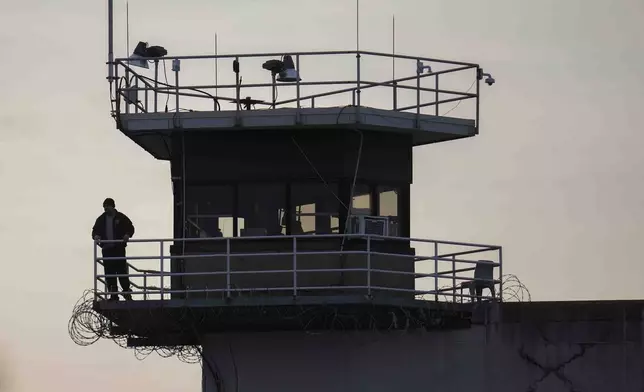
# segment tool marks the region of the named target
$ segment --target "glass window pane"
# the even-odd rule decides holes
[[[379,194],[379,216],[388,217],[388,232],[390,236],[399,236],[399,226],[398,207],[399,191],[397,188],[384,186],[378,186],[377,190]]]
[[[371,197],[370,190],[370,186],[363,184],[356,184],[353,194],[352,215],[372,215]]]
[[[239,184],[239,218],[243,220],[243,230],[240,223],[240,236],[252,236],[279,235],[283,233],[283,213],[286,208],[286,188],[285,184],[248,183],[250,184]]]
[[[186,190],[186,237],[229,237],[233,235],[232,223],[234,206],[234,190],[232,186],[189,186]]]
[[[292,184],[291,189],[292,220],[291,227],[291,235],[316,234],[330,234],[339,233],[339,214],[341,206],[338,193],[338,185],[336,184],[310,183],[306,184]]]
[[[398,217],[398,190],[392,187],[378,186],[379,198],[379,208],[380,216],[385,216]]]

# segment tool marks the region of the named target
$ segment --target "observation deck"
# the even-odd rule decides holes
[[[94,309],[112,321],[115,333],[139,337],[131,339],[131,345],[190,344],[193,334],[232,331],[305,330],[331,329],[338,322],[346,329],[456,328],[469,326],[473,301],[502,301],[502,248],[497,246],[421,239],[364,235],[317,235],[313,236],[289,236],[130,240],[127,259],[133,299],[129,301],[110,301],[101,267],[108,258],[100,257],[96,249],[94,260]],[[175,256],[170,253],[170,245],[183,242],[197,243],[211,250]],[[191,260],[183,272],[170,272],[171,260]],[[186,280],[183,290],[173,289],[170,281],[179,277]],[[486,289],[494,288],[494,299],[487,289],[478,298],[474,288],[477,283]],[[347,244],[342,248],[328,246],[335,242]],[[400,252],[399,249],[413,249],[412,254]]]
[[[412,147],[473,136],[478,133],[479,104],[479,86],[483,71],[477,64],[420,57],[363,51],[327,51],[279,53],[185,56],[169,56],[148,60],[153,70],[132,67],[132,59],[122,58],[114,60],[113,115],[120,130],[156,158],[169,161],[178,143],[170,137],[177,131],[227,132],[241,130],[269,133],[273,130],[305,132],[319,130],[329,131],[356,128],[402,135],[410,140]],[[291,82],[276,82],[262,65],[290,55],[301,78]],[[233,72],[233,63],[237,63],[239,72]],[[403,76],[396,76],[395,68]]]

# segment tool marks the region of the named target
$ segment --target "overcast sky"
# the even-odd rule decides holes
[[[397,15],[397,52],[415,55],[478,62],[498,80],[493,87],[483,89],[481,134],[472,139],[416,149],[412,207],[414,236],[504,245],[505,272],[517,274],[537,300],[643,298],[642,278],[644,266],[638,249],[644,232],[644,190],[642,182],[644,135],[640,119],[644,100],[644,3],[639,0],[544,0],[540,1],[508,0],[363,0],[361,14],[361,49],[387,51],[391,48],[390,16]],[[106,74],[106,2],[81,0],[1,0],[0,5],[0,45],[2,60],[0,79],[0,174],[2,179],[0,232],[4,267],[0,277],[0,364],[0,389],[5,392],[89,390],[95,392],[153,390],[159,392],[198,390],[200,383],[200,367],[154,356],[142,362],[109,341],[89,347],[78,347],[67,337],[67,322],[74,303],[92,283],[92,252],[89,231],[105,196],[115,197],[118,207],[135,221],[138,237],[171,237],[171,190],[168,164],[156,161],[117,131],[110,116]],[[140,39],[166,46],[172,54],[211,54],[214,32],[218,31],[220,53],[350,49],[355,48],[355,2],[347,0],[218,0],[130,0],[132,47]],[[117,0],[117,55],[124,56],[125,0]]]

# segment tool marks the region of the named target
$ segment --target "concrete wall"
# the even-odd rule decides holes
[[[642,347],[641,311],[636,320],[618,315],[610,319],[589,316],[556,320],[551,318],[512,320],[494,317],[497,321],[467,330],[436,332],[391,331],[381,332],[331,331],[327,333],[275,333],[236,335],[213,335],[204,337],[204,354],[208,360],[204,365],[204,391],[213,392],[217,390],[208,366],[218,369],[227,391],[258,392],[290,392],[425,391],[448,392],[477,391],[504,392],[533,391],[548,392],[569,391],[626,392],[644,390],[644,362]]]

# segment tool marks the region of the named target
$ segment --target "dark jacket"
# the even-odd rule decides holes
[[[126,234],[130,237],[134,236],[135,229],[131,220],[124,214],[118,211],[117,210],[113,220],[114,226],[113,232],[114,234],[114,240],[123,239]],[[92,230],[92,239],[97,235],[100,236],[102,240],[107,240],[107,234],[105,228],[106,223],[105,222],[106,214],[104,213],[97,218]],[[121,246],[127,247],[126,242]],[[119,244],[114,243],[113,245],[119,246]],[[98,245],[102,247],[102,243]]]

